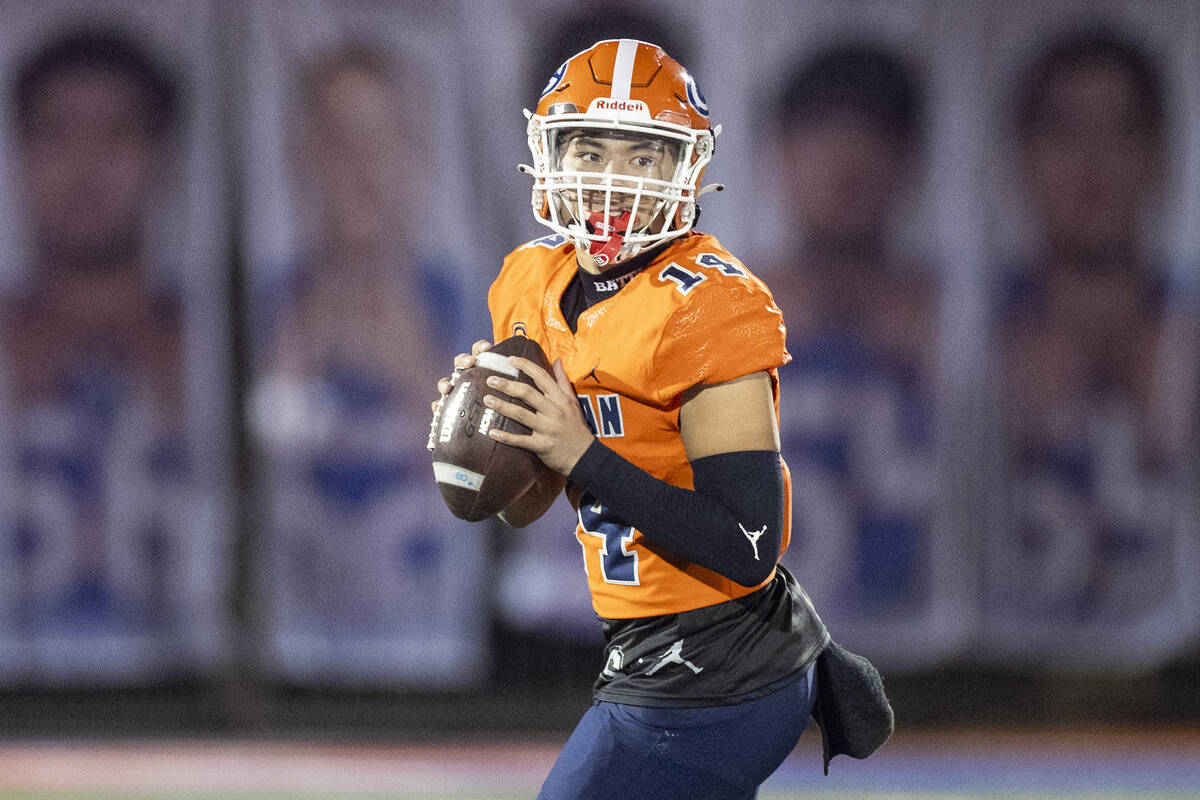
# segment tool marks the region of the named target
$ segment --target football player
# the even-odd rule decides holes
[[[488,405],[530,428],[528,436],[491,432],[499,441],[534,451],[551,470],[500,515],[517,527],[538,518],[565,487],[579,515],[576,531],[594,604],[606,637],[606,663],[595,684],[595,701],[566,744],[542,790],[542,798],[750,798],[793,748],[810,718],[814,696],[814,664],[830,638],[800,585],[777,563],[790,538],[790,478],[779,453],[777,368],[788,360],[783,321],[767,287],[713,237],[693,230],[703,174],[719,131],[695,82],[684,68],[654,44],[625,39],[602,41],[566,61],[552,76],[528,122],[534,215],[553,232],[517,248],[507,258],[488,295],[496,340],[520,333],[537,340],[553,362],[552,375],[521,358],[512,363],[533,378],[538,390],[510,380],[490,378],[491,387],[528,403],[532,411],[491,396]],[[454,362],[465,369],[489,344],[484,340]]]

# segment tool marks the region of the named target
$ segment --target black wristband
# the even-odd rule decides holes
[[[783,477],[779,453],[772,451],[742,451],[715,455],[692,462],[695,490],[684,489],[657,479],[595,440],[568,476],[627,523],[640,530],[650,542],[667,548],[677,555],[744,586],[757,586],[770,575],[778,559],[785,513]]]

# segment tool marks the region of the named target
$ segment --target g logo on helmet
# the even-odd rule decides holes
[[[709,117],[709,110],[706,99],[700,90],[693,77],[688,73],[685,79],[686,92],[688,101],[702,116]]]
[[[567,69],[568,62],[564,62],[558,67],[552,75],[541,93],[540,98],[544,98],[548,94],[560,83]]]

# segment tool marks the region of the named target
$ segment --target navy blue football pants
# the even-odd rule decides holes
[[[597,701],[583,716],[564,747],[538,795],[538,800],[754,800],[759,785],[766,780],[792,751],[809,720],[813,701],[813,668],[798,680],[764,697],[736,705],[698,708],[652,708]]]

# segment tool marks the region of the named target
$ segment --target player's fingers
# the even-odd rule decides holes
[[[453,383],[451,379],[447,377],[443,377],[438,380],[437,387],[439,394],[443,395],[447,395],[451,390]]]
[[[509,363],[530,377],[542,394],[551,395],[554,389],[559,388],[554,378],[541,367],[528,359],[515,356],[510,356]]]
[[[497,376],[490,376],[487,381],[488,386],[502,392],[511,397],[520,399],[538,411],[546,410],[549,406],[545,395],[534,388],[523,382],[504,378]]]
[[[488,340],[478,340],[472,345],[471,352],[472,355],[477,355],[490,349],[492,345]]]
[[[538,454],[546,449],[538,442],[532,434],[517,434],[493,428],[488,431],[488,435],[495,440],[505,444],[522,448]]]
[[[455,356],[454,361],[454,366],[456,370],[464,370],[474,366],[476,361],[474,354],[460,353]]]
[[[538,421],[538,414],[518,404],[503,400],[493,395],[485,395],[484,400],[485,405],[503,415],[529,428],[533,429]]]
[[[559,389],[565,394],[569,396],[574,396],[575,392],[574,388],[566,374],[565,369],[562,363],[561,359],[556,359],[552,365],[553,377]]]

